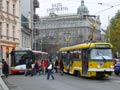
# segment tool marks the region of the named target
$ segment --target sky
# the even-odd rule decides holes
[[[109,24],[110,19],[113,17],[114,17],[118,10],[120,10],[120,0],[84,0],[84,3],[87,8],[88,8],[90,16],[91,15],[99,15],[100,17],[101,22],[101,26],[103,29],[107,29],[106,28]],[[60,3],[62,4],[62,7],[65,7],[65,10],[57,12],[56,10],[56,14],[75,14],[77,13],[77,9],[81,4],[81,0],[38,0],[40,5],[38,9],[37,7],[36,13],[41,17],[50,15],[49,14],[49,12],[52,7],[52,5],[54,5]]]

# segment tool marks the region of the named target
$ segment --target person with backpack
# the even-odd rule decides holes
[[[47,80],[49,80],[50,75],[54,81],[53,70],[52,72],[53,68],[53,63],[50,61],[48,65],[47,70],[48,71],[47,74]]]

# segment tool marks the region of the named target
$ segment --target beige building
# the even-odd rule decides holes
[[[19,41],[20,33],[20,12],[19,5],[20,7],[19,2],[21,1],[17,0],[0,0],[0,62],[2,58],[7,59],[5,60],[9,60],[10,56],[8,59],[6,52],[10,53],[13,48],[15,47],[15,49],[19,48],[19,43],[20,39]]]
[[[64,47],[78,44],[83,43],[90,41],[90,37],[94,28],[93,29],[93,25],[95,25],[95,28],[93,36],[93,40],[96,41],[102,41],[101,36],[101,22],[99,16],[91,15],[90,16],[89,11],[87,7],[85,6],[84,1],[85,0],[81,0],[81,4],[77,9],[77,13],[69,14],[64,14],[58,15],[54,12],[50,12],[48,16],[41,17],[39,22],[35,25],[38,31],[37,36],[36,34],[37,45],[36,45],[38,50],[42,50],[51,53],[55,53],[60,47]]]

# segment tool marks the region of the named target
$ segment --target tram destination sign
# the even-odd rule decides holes
[[[98,44],[94,46],[97,48],[110,48],[110,45],[108,44]]]

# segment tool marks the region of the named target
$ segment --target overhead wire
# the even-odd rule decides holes
[[[115,7],[119,6],[120,4],[115,4],[117,5],[112,5],[111,7],[104,9],[93,14],[97,14],[108,10]]]

